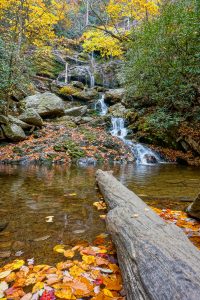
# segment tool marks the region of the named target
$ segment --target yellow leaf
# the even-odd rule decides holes
[[[93,264],[95,261],[95,257],[90,255],[83,255],[82,257],[83,261],[87,264]]]
[[[54,251],[59,253],[63,253],[66,251],[64,249],[65,245],[56,245],[53,249]]]
[[[70,258],[74,257],[75,253],[75,252],[71,250],[67,250],[65,251],[64,252],[64,256],[68,258]]]
[[[113,297],[113,295],[111,291],[107,289],[103,289],[103,291],[104,295],[109,297]]]
[[[60,291],[55,291],[55,295],[59,298],[64,299],[71,299],[69,300],[73,299],[77,299],[76,298],[72,293],[72,291],[70,287],[67,287],[67,288],[59,290]]]
[[[70,268],[69,271],[70,275],[74,277],[80,276],[81,274],[85,272],[83,269],[77,266],[74,266]]]
[[[11,270],[6,270],[8,271],[1,272],[0,275],[0,279],[2,279],[8,276],[11,272]]]
[[[44,283],[42,282],[37,282],[34,286],[32,290],[32,293],[35,293],[39,291],[44,288]]]

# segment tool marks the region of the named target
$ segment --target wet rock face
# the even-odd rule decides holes
[[[46,92],[44,93],[40,93],[30,96],[26,97],[22,102],[22,105],[26,108],[24,109],[34,108],[40,116],[45,117],[51,117],[60,116],[64,115],[64,112],[65,108],[63,100],[53,93]]]
[[[43,125],[43,121],[42,119],[35,109],[31,108],[28,108],[25,112],[20,115],[19,118],[20,120],[29,124],[32,125],[41,127]]]
[[[3,132],[6,138],[8,138],[10,140],[14,141],[18,142],[16,141],[21,141],[26,139],[26,136],[22,128],[15,124],[9,124],[5,125],[2,125]]]
[[[155,164],[159,162],[157,160],[153,155],[149,155],[147,154],[143,157],[145,158],[147,163],[151,164]]]

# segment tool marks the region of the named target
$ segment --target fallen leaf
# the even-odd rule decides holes
[[[64,251],[64,256],[68,258],[73,258],[75,254],[75,252],[71,250],[68,250]]]
[[[72,300],[70,299],[75,299],[77,298],[73,295],[72,290],[70,287],[56,291],[55,292],[56,297],[63,299],[67,299]]]
[[[95,257],[94,256],[84,255],[82,257],[83,261],[87,264],[93,264],[95,261]]]
[[[83,272],[84,274],[84,270],[81,268],[75,265],[76,266],[71,267],[69,270],[70,275],[74,277],[80,276]]]
[[[53,249],[54,251],[59,253],[63,253],[66,251],[64,249],[65,245],[56,245]]]
[[[37,242],[46,240],[50,238],[50,235],[45,235],[47,236],[38,237],[40,238],[33,239],[33,241]]]
[[[32,298],[32,293],[28,293],[22,297],[21,300],[31,300]]]
[[[48,223],[52,223],[53,221],[54,216],[47,216],[46,219],[47,224]]]
[[[11,270],[6,270],[8,271],[1,272],[0,275],[0,279],[2,279],[8,276],[11,272]]]

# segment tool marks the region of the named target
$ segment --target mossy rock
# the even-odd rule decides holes
[[[51,50],[42,48],[44,49],[37,50],[34,55],[33,58],[34,63],[35,67],[35,70],[38,75],[54,79],[56,79],[59,74],[63,71],[64,67],[62,64],[55,60],[54,56],[51,51]]]
[[[54,150],[58,152],[67,152],[72,159],[78,159],[84,157],[85,157],[85,151],[80,148],[78,144],[71,140],[66,140],[68,141],[65,141],[61,144],[57,144],[54,146]]]
[[[71,85],[66,86],[62,87],[59,91],[59,94],[65,96],[72,96],[77,93],[80,92],[80,89],[77,88]]]

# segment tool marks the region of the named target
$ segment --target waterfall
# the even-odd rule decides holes
[[[90,76],[90,88],[93,88],[95,85],[95,79],[94,75],[95,67],[95,62],[94,53],[92,50],[91,56],[89,53],[88,57],[89,56],[90,63],[90,67],[87,68],[89,76]]]
[[[86,67],[85,69],[86,69],[89,76],[90,82],[90,88],[93,88],[95,85],[95,79],[93,74],[92,73],[90,69],[90,67]]]
[[[108,108],[106,104],[105,103],[104,98],[105,100],[105,95],[103,94],[100,99],[96,102],[95,106],[95,110],[98,110],[100,115],[103,116],[107,114],[108,110]]]
[[[66,61],[65,68],[65,83],[68,84],[68,64]]]
[[[111,130],[111,134],[114,136],[119,137],[117,138],[123,139],[127,136],[127,132],[128,133],[126,128],[125,127],[125,122],[123,118],[114,117],[113,116],[111,120],[113,129]]]
[[[111,120],[112,124],[112,128],[111,132],[112,136],[115,136],[123,140],[126,145],[130,148],[136,159],[136,163],[141,164],[147,165],[150,164],[161,163],[162,161],[158,154],[152,150],[145,146],[139,143],[133,142],[127,139],[126,138],[126,137],[128,133],[127,129],[125,126],[125,120],[122,118],[114,117],[113,116]]]

